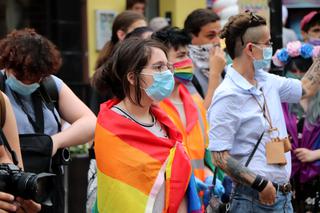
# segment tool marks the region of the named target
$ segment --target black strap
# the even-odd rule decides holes
[[[263,131],[254,147],[250,155],[245,164],[245,167],[247,167],[251,161],[262,139],[265,132],[266,131]],[[215,187],[217,172],[218,167],[215,167],[213,181],[213,188]]]
[[[4,145],[11,155],[13,163],[16,165],[18,165],[18,159],[16,154],[15,151],[12,150],[7,140],[5,135],[4,134],[2,130],[2,128],[0,128],[0,138],[1,142],[0,143],[3,144],[4,144]]]
[[[199,81],[194,74],[192,81],[193,84],[197,91],[203,99],[205,96]]]
[[[56,121],[58,128],[58,132],[62,131],[61,130],[61,124],[54,110],[56,105],[54,104],[57,103],[58,105],[58,101],[57,100],[60,98],[55,96],[58,95],[58,91],[55,85],[55,89],[53,86],[54,85],[48,86],[52,88],[50,89],[46,86],[44,86],[48,83],[41,83],[40,86],[40,90],[39,88],[40,93],[42,96],[42,100],[44,100],[44,102],[49,110],[51,111]],[[56,92],[51,92],[51,94],[55,94],[53,96],[49,95],[48,89],[49,91],[53,90],[54,88]],[[54,98],[56,98],[56,102],[55,100],[54,102]],[[50,81],[45,81],[48,82],[52,82]]]
[[[215,167],[214,172],[213,179],[213,183],[212,184],[214,189],[215,187],[217,175],[218,167]]]
[[[42,101],[41,96],[39,91],[36,91],[31,95],[34,109],[36,123],[39,127],[39,131],[40,133],[44,133],[44,119],[42,105]]]
[[[255,145],[254,149],[253,150],[250,155],[245,164],[245,167],[247,167],[251,161],[253,156],[254,156],[255,153],[258,147],[258,146],[260,143],[263,137],[264,133],[264,130],[263,132],[260,136],[256,144]]]
[[[5,82],[6,78],[4,73],[1,71],[0,72],[0,90],[5,93]]]
[[[38,133],[43,133],[44,131],[44,121],[43,114],[41,97],[38,91],[34,92],[31,96],[34,110],[35,116],[35,121],[28,112],[25,106],[21,100],[21,98],[19,94],[11,90],[14,98],[18,105],[20,106],[22,110],[26,115],[30,123],[33,127],[35,132]]]
[[[47,77],[41,81],[40,86],[41,93],[47,93],[45,94],[49,97],[49,101],[54,104],[59,114],[59,94],[58,89],[53,77],[51,76],[49,76]]]

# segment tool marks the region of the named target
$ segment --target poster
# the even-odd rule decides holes
[[[112,31],[112,27],[113,21],[116,15],[117,14],[113,11],[103,10],[96,10],[96,50],[101,50],[105,44],[105,43],[111,39]]]

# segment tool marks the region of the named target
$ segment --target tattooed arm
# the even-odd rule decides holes
[[[320,88],[320,58],[316,58],[311,66],[307,72],[304,76],[301,81],[302,83],[303,92],[301,100],[302,99],[313,97],[319,90]]]
[[[242,185],[245,185],[251,187],[256,177],[256,174],[255,174],[246,167],[242,165],[236,160],[229,155],[228,151],[223,151],[219,152],[212,152],[213,164],[221,169],[236,182]],[[276,193],[275,189],[270,181],[269,180],[267,185],[262,192],[259,193],[260,202],[267,205],[271,205],[275,202]]]
[[[221,152],[213,152],[212,155],[214,165],[220,168],[238,183],[242,184],[243,185],[251,186],[253,183],[256,177],[256,175],[246,167],[242,165],[237,161],[229,155],[228,151],[223,151]]]

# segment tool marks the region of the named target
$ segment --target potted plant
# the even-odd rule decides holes
[[[68,188],[67,186],[68,191],[67,196],[68,212],[74,212],[85,213],[86,200],[87,190],[87,174],[89,166],[88,147],[89,147],[88,143],[83,145],[81,145],[70,147],[70,152],[71,160],[68,166]]]

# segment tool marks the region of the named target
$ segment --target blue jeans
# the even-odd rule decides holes
[[[289,213],[293,213],[293,209],[291,201],[292,194],[290,193],[285,194],[279,191],[276,192],[276,200],[274,204],[269,206],[270,205],[265,205],[260,203],[259,200],[259,192],[249,187],[241,185],[239,185],[234,189],[234,193],[233,198],[231,202],[230,209],[230,213],[258,213],[262,212]]]

